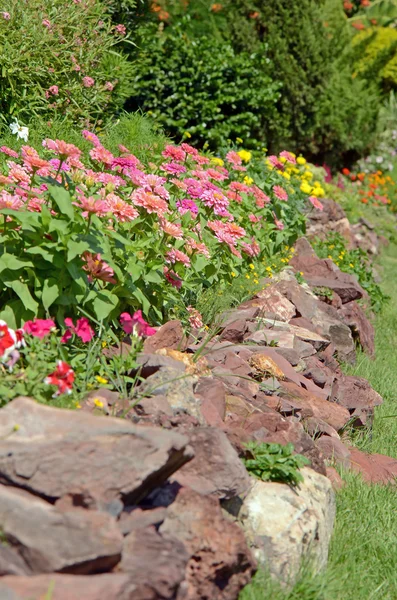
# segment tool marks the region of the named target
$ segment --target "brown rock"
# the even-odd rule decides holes
[[[322,420],[329,424],[337,431],[343,428],[350,419],[350,414],[347,409],[335,403],[326,401],[312,392],[304,389],[291,382],[283,382],[281,386],[282,390],[280,395],[285,398],[288,402],[298,410],[312,410],[312,415],[308,414],[307,416],[313,416]]]
[[[345,446],[341,440],[335,437],[323,436],[316,441],[316,445],[321,451],[325,459],[332,464],[337,464],[347,469],[350,465],[350,450]]]
[[[285,379],[284,373],[279,367],[277,363],[274,359],[269,357],[264,354],[254,354],[250,359],[250,364],[253,370],[254,374],[262,379],[264,378],[273,377],[281,380]]]
[[[328,288],[336,292],[344,304],[366,296],[366,294],[359,284],[355,277],[347,273],[342,272],[331,259],[319,259],[308,241],[304,238],[300,238],[295,245],[296,252],[290,262],[291,266],[298,272],[302,272],[305,279],[311,287],[321,288],[322,287]]]
[[[374,329],[371,323],[367,318],[363,309],[355,302],[350,302],[343,305],[339,312],[342,316],[344,321],[351,329],[353,334],[353,338],[358,340],[364,350],[368,352],[372,357],[375,354]]]
[[[162,536],[152,527],[133,530],[124,540],[122,560],[120,564],[120,569],[131,577],[136,587],[136,593],[138,597],[169,600],[174,600],[179,588],[185,577],[185,572],[189,556],[183,543],[179,540],[166,535]]]
[[[221,321],[223,328],[230,324],[238,320],[255,321],[260,313],[260,309],[258,307],[244,308],[243,304],[236,309],[226,312],[221,315]]]
[[[233,600],[237,598],[240,591],[250,580],[255,570],[255,564],[245,540],[243,532],[237,525],[224,518],[217,500],[209,497],[202,496],[196,492],[187,488],[182,488],[178,493],[175,501],[169,506],[167,516],[160,528],[161,535],[167,535],[178,538],[185,546],[190,557],[187,565],[185,579],[187,586],[184,596],[178,594],[178,600]]]
[[[138,372],[141,377],[146,378],[152,375],[158,371],[162,368],[166,367],[181,371],[182,374],[186,369],[186,367],[184,363],[171,357],[158,354],[141,354],[137,356]]]
[[[370,455],[360,451],[355,448],[350,448],[350,458],[351,468],[362,475],[365,481],[372,483],[384,483],[395,482],[397,475],[397,460],[388,456],[379,454],[374,454]]]
[[[288,322],[296,313],[294,305],[273,285],[266,288],[260,291],[255,298],[243,304],[242,306],[258,307],[263,312],[272,313],[277,320]]]
[[[201,412],[207,424],[208,425],[221,427],[225,416],[225,385],[221,380],[211,377],[203,377],[199,379],[194,391],[195,396],[199,398],[201,407]]]
[[[134,531],[140,529],[146,529],[153,526],[158,528],[165,518],[166,514],[166,508],[162,507],[153,508],[149,510],[144,510],[137,506],[132,507],[128,507],[121,513],[117,522],[120,532],[125,536]]]
[[[190,443],[194,450],[195,456],[191,462],[180,469],[173,477],[180,485],[190,488],[204,495],[211,495],[221,500],[230,499],[247,491],[250,485],[250,478],[242,462],[223,431],[215,428],[197,428],[190,434]]]
[[[344,480],[341,477],[337,471],[334,467],[327,466],[326,469],[326,476],[330,479],[332,486],[334,490],[339,490],[343,488],[345,484]]]
[[[223,341],[228,341],[234,343],[241,343],[244,339],[244,334],[246,330],[247,326],[245,319],[239,319],[234,321],[226,326],[223,331],[220,338]]]
[[[171,348],[177,350],[183,350],[186,342],[181,322],[178,320],[173,320],[166,323],[158,329],[158,331],[152,336],[146,338],[143,349],[145,353],[150,354],[155,352],[163,348]]]
[[[303,424],[306,432],[314,439],[316,439],[322,436],[329,436],[340,440],[340,437],[336,430],[327,423],[321,419],[312,417],[309,417],[304,420]]]
[[[167,478],[194,455],[186,437],[176,433],[148,427],[137,427],[125,420],[106,417],[98,417],[87,413],[58,409],[39,404],[28,398],[19,397],[0,410],[0,481],[21,487],[53,502],[64,496],[74,497],[79,505],[98,506],[116,515],[122,508],[122,501],[138,502],[152,489]],[[18,431],[14,431],[15,424],[19,426]]]
[[[0,485],[0,526],[3,538],[7,541],[8,546],[0,546],[1,561],[5,567],[3,550],[7,553],[11,551],[20,559],[19,564],[24,563],[24,574],[38,574],[47,572],[60,571],[79,574],[87,574],[110,570],[120,561],[122,546],[122,537],[113,518],[109,514],[79,509],[63,512],[41,499],[21,490],[17,490],[11,487]],[[6,568],[3,574],[10,573]]]
[[[372,410],[375,406],[379,406],[383,401],[382,397],[372,388],[368,381],[363,378],[352,376],[340,375],[336,380],[333,387],[333,399],[343,406],[350,410],[359,408]]]
[[[157,600],[151,595],[135,595],[136,587],[132,579],[126,574],[105,574],[93,576],[78,576],[52,573],[54,574],[38,575],[31,577],[17,577],[11,576],[3,577],[0,581],[0,599],[5,600],[43,600],[48,597],[54,600]]]

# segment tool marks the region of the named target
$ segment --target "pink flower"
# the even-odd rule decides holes
[[[189,199],[182,199],[181,201],[177,201],[176,204],[178,211],[181,215],[183,215],[190,211],[192,217],[195,218],[200,210],[194,201]]]
[[[95,146],[101,146],[101,143],[97,135],[87,130],[83,130],[82,132],[82,136],[88,141],[90,142]]]
[[[114,159],[114,157],[111,152],[106,149],[103,146],[99,145],[91,149],[89,153],[91,158],[96,161],[104,164],[109,166],[113,163]]]
[[[310,196],[309,199],[309,200],[314,207],[319,210],[322,211],[324,207],[323,206],[323,205],[318,198],[314,196]]]
[[[208,258],[210,258],[210,253],[207,247],[204,243],[200,242],[198,242],[192,238],[188,238],[186,241],[186,247],[189,252],[190,249],[190,252],[194,250],[195,251],[199,254],[201,254],[207,257]]]
[[[149,192],[142,188],[139,188],[132,193],[131,198],[134,205],[143,207],[149,214],[156,213],[160,216],[164,216],[164,214],[169,212],[168,205],[166,201],[155,194],[151,192]]]
[[[207,176],[211,178],[212,179],[219,181],[224,181],[227,177],[228,176],[213,168],[209,168],[208,170],[207,168]]]
[[[233,151],[229,151],[226,156],[226,160],[234,166],[237,166],[242,164],[242,159],[237,152]]]
[[[71,318],[65,318],[65,324],[67,329],[61,339],[61,343],[65,343],[75,334],[85,343],[89,342],[93,338],[95,333],[89,323],[88,318],[83,317],[78,319],[75,326]]]
[[[165,171],[174,175],[181,174],[185,172],[186,172],[186,167],[183,165],[173,162],[169,163],[164,163],[161,167],[161,169]]]
[[[141,310],[137,310],[132,316],[128,313],[122,313],[120,316],[120,320],[121,326],[123,330],[127,335],[134,334],[140,336],[146,337],[154,335],[157,331],[152,327],[143,319]]]
[[[47,28],[50,29],[51,29],[52,26],[50,21],[47,19],[43,19],[42,21],[42,25]]]
[[[62,140],[58,140],[45,139],[42,144],[46,148],[50,149],[64,158],[68,157],[69,158],[74,158],[79,159],[81,154],[81,150],[74,145],[66,142]]]
[[[92,281],[92,279],[98,279],[108,283],[116,284],[117,283],[114,277],[114,272],[112,268],[104,261],[102,259],[100,254],[92,254],[88,252],[85,252],[82,257],[86,264],[83,269],[89,273],[88,281]]]
[[[47,90],[49,94],[57,96],[59,93],[59,89],[57,85],[53,85]]]
[[[189,314],[189,323],[191,327],[197,329],[201,329],[204,325],[202,316],[199,311],[198,311],[191,306],[187,306],[187,310]]]
[[[134,155],[130,154],[128,156],[120,157],[115,157],[112,162],[111,167],[113,170],[117,167],[121,167],[121,171],[122,170],[129,168],[133,168],[133,169],[141,165],[140,161],[134,156]],[[164,181],[163,178],[158,178],[163,181]]]
[[[114,27],[115,32],[122,36],[126,35],[126,27],[122,24],[118,24],[118,25]]]
[[[255,198],[257,207],[262,208],[266,205],[264,204],[269,204],[271,201],[270,197],[265,194],[258,186],[254,185],[252,186],[251,187],[251,191]]]
[[[248,217],[251,223],[256,223],[260,221],[260,218],[253,214],[249,214],[249,216]]]
[[[279,156],[285,158],[288,162],[295,165],[296,163],[296,158],[290,152],[286,151],[282,151]]]
[[[17,152],[11,149],[6,146],[1,146],[0,148],[0,152],[1,152],[11,157],[16,158],[19,156]]]
[[[55,371],[50,374],[44,379],[44,383],[48,385],[52,385],[57,386],[58,389],[54,395],[55,398],[60,395],[65,393],[69,394],[72,392],[73,384],[75,378],[75,374],[73,370],[70,365],[63,361],[58,361],[58,363]]]
[[[208,221],[207,226],[212,230],[219,241],[227,243],[230,246],[234,246],[238,240],[246,235],[246,231],[241,227],[233,223],[225,223],[219,220],[217,220],[212,222]]]
[[[186,153],[183,149],[176,146],[171,145],[167,145],[162,153],[162,156],[166,158],[170,158],[175,161],[183,162],[184,161],[186,157]]]
[[[197,149],[186,143],[182,143],[181,146],[180,146],[183,151],[190,155],[194,157],[198,155],[199,154]]]
[[[113,91],[114,87],[114,85],[109,81],[108,81],[104,84],[104,88],[108,91]]]
[[[6,12],[2,12],[1,14],[4,20],[10,20],[11,16],[10,18],[10,13]]]
[[[194,198],[200,198],[204,190],[202,183],[196,179],[192,178],[188,178],[184,179],[183,184],[187,187],[185,188],[187,193],[187,194]]]
[[[165,219],[160,216],[159,219],[160,226],[164,233],[176,239],[183,239],[183,231],[181,225],[176,223],[173,223]]]
[[[286,191],[280,186],[277,185],[273,187],[273,192],[278,199],[282,201],[288,201],[288,195]]]
[[[16,194],[14,195],[10,194],[5,190],[0,191],[0,209],[10,209],[18,211],[24,206],[24,203],[20,196]]]
[[[56,329],[55,322],[51,319],[35,319],[32,321],[27,321],[23,326],[24,332],[29,334],[35,337],[42,339],[54,330]]]
[[[172,248],[172,249],[168,251],[166,255],[165,260],[167,263],[175,264],[176,262],[180,262],[187,267],[191,266],[190,265],[190,259],[186,254],[181,251],[174,248]]]
[[[92,77],[86,76],[82,78],[83,86],[87,88],[88,88],[92,87],[95,83],[95,81]]]
[[[279,170],[283,171],[284,169],[284,164],[281,162],[280,161],[277,156],[272,155],[267,158],[267,160],[270,162],[271,166]]]
[[[167,281],[174,287],[178,289],[182,288],[182,279],[172,270],[165,266],[164,269],[164,275]]]
[[[57,172],[59,168],[60,171],[70,171],[70,167],[69,166],[66,162],[62,162],[62,164],[60,164],[60,160],[58,159],[50,159],[49,162],[52,167],[53,167]]]
[[[139,216],[139,212],[131,205],[121,199],[120,197],[113,193],[111,193],[106,196],[106,202],[108,206],[108,212],[110,212],[121,222],[125,222],[133,220]]]
[[[219,190],[207,190],[202,194],[201,199],[205,205],[205,206],[213,208],[215,214],[221,216],[229,216],[228,209],[229,205],[229,201],[225,195]]]
[[[15,163],[9,162],[10,169],[8,175],[10,177],[17,182],[22,182],[28,184],[30,184],[30,179],[31,181],[30,175],[19,165]]]
[[[97,214],[102,215],[110,212],[109,205],[105,202],[99,199],[95,199],[95,198],[91,196],[87,198],[83,195],[80,195],[79,198],[80,204],[75,204],[84,210],[83,215],[85,218],[89,214]]]
[[[281,231],[284,230],[285,226],[282,221],[278,220],[276,215],[273,211],[273,215],[276,228]]]

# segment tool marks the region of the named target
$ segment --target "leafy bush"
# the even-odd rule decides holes
[[[100,124],[120,109],[130,92],[132,66],[123,54],[115,49],[125,31],[113,26],[106,11],[106,4],[92,0],[84,2],[68,2],[64,0],[54,0],[44,3],[40,0],[25,2],[10,0],[7,12],[0,15],[0,117],[7,125],[14,117],[26,122],[37,116],[47,120],[64,115],[72,122],[94,122]]]
[[[247,453],[251,457],[243,459],[244,464],[247,470],[257,478],[263,481],[274,481],[296,486],[304,480],[302,475],[299,471],[299,469],[311,463],[307,458],[299,454],[293,454],[294,448],[293,444],[289,443],[284,446],[280,444],[272,443],[260,443],[252,441],[246,444]]]
[[[149,25],[141,31],[141,50],[135,62],[134,88],[127,106],[131,110],[141,109],[145,111],[172,136],[181,137],[186,136],[193,142],[202,146],[205,142],[213,149],[225,147],[240,137],[249,148],[264,140],[265,125],[275,114],[275,104],[279,96],[278,91],[280,84],[274,81],[267,75],[269,61],[266,57],[266,46],[262,45],[255,53],[242,52],[237,54],[228,42],[204,37],[190,39],[185,32],[189,17],[185,17],[172,28],[163,30],[154,25]]]
[[[336,233],[330,233],[324,241],[318,240],[313,243],[314,250],[320,258],[331,258],[342,271],[356,275],[359,282],[362,287],[369,295],[371,303],[371,307],[376,313],[380,310],[389,297],[384,294],[380,286],[375,282],[373,273],[367,253],[361,249],[347,250],[345,241],[341,235]]]

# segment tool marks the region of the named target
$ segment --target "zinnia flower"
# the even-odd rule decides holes
[[[189,314],[189,323],[191,327],[197,329],[201,329],[204,325],[202,316],[200,312],[191,306],[187,306],[187,310]]]
[[[164,216],[164,214],[169,212],[167,202],[163,199],[155,194],[146,190],[142,188],[139,188],[132,193],[131,198],[134,205],[143,207],[149,214],[156,213],[160,216]]]
[[[70,365],[63,361],[58,361],[58,363],[55,371],[50,374],[44,379],[44,383],[48,385],[52,385],[57,386],[57,390],[53,396],[56,397],[60,395],[65,393],[69,394],[72,392],[73,384],[75,378],[75,374],[73,370]]]
[[[280,186],[277,185],[273,187],[273,192],[278,199],[282,201],[288,201],[288,195],[286,191]]]
[[[106,149],[100,145],[98,145],[89,151],[90,156],[93,160],[97,161],[109,166],[113,164],[114,158],[111,152]]]
[[[181,200],[176,202],[176,204],[178,211],[181,215],[183,215],[190,211],[192,217],[195,218],[200,210],[194,201],[189,199],[183,199]]]
[[[82,78],[83,86],[87,88],[92,87],[95,83],[95,81],[92,77],[86,76]]]
[[[146,337],[154,335],[157,331],[152,327],[143,319],[141,310],[137,310],[132,316],[129,313],[125,312],[120,315],[120,321],[123,331],[128,335],[133,334]]]
[[[64,142],[66,141],[55,139],[57,140],[45,139],[42,145],[47,148],[53,151],[57,154],[64,158],[74,158],[79,159],[81,154],[81,150],[74,145]]]
[[[164,275],[167,281],[174,287],[178,289],[180,289],[182,285],[182,279],[172,270],[165,266],[164,269]]]
[[[164,233],[165,233],[176,239],[183,239],[183,231],[181,225],[176,223],[173,223],[159,216],[159,220],[160,226]]]
[[[23,326],[24,332],[38,338],[42,339],[56,329],[55,322],[51,319],[35,319],[32,321],[27,321]]]
[[[83,130],[82,132],[82,136],[88,141],[90,142],[95,146],[101,146],[101,143],[97,135],[87,130]]]
[[[280,154],[280,156],[290,163],[295,165],[296,163],[296,159],[294,155],[290,152],[286,151],[282,151]]]
[[[111,212],[120,222],[124,222],[133,220],[139,216],[139,212],[131,205],[121,199],[120,197],[113,193],[111,193],[106,196],[106,202],[108,206],[108,212]]]
[[[313,206],[317,209],[321,211],[323,210],[323,205],[318,198],[314,196],[310,196],[309,199],[309,200]]]
[[[126,28],[123,24],[119,24],[114,27],[115,32],[122,36],[126,35]]]
[[[176,262],[180,262],[186,266],[187,267],[191,266],[190,265],[190,259],[186,254],[181,251],[174,248],[173,248],[167,252],[165,259],[167,263],[175,264]]]
[[[114,272],[112,268],[104,261],[102,259],[100,254],[93,254],[86,252],[83,255],[83,259],[87,264],[82,268],[89,273],[88,281],[92,281],[93,278],[101,280],[107,283],[117,284],[114,276]]]
[[[82,208],[84,212],[81,214],[86,217],[90,214],[97,214],[102,215],[110,212],[110,208],[107,203],[99,199],[97,199],[91,196],[87,198],[83,195],[79,195],[79,200],[80,204],[75,203],[78,207]]]
[[[176,146],[171,145],[167,145],[162,153],[162,156],[166,158],[171,158],[175,161],[179,161],[182,162],[184,161],[186,157],[186,153],[183,149]]]
[[[19,156],[17,152],[11,149],[6,146],[1,146],[0,148],[0,152],[1,152],[11,157],[16,158]]]

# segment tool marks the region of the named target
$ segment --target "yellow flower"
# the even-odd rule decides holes
[[[331,261],[333,257],[330,255],[328,255],[328,259],[331,259]]]
[[[237,152],[237,153],[244,162],[248,162],[250,161],[252,157],[252,153],[246,150],[241,150]]]
[[[105,348],[107,346],[107,342],[106,341],[102,341],[102,348]]]
[[[186,138],[190,138],[192,137],[190,133],[187,131],[186,132],[185,130],[184,135]]]
[[[258,279],[254,279],[254,283],[256,284],[260,284],[259,283]]]
[[[244,183],[247,185],[251,185],[254,181],[251,177],[247,176],[245,176],[244,179]]]
[[[269,272],[269,273],[272,272],[272,269],[269,265],[265,270]]]
[[[81,409],[81,404],[77,403],[76,403],[75,407],[76,405],[76,409]]]
[[[304,179],[311,180],[313,177],[313,173],[311,171],[307,170],[302,174],[302,178]]]
[[[290,174],[286,172],[285,173],[284,171],[283,176],[285,179],[290,180],[291,178]]]
[[[305,165],[306,163],[307,162],[305,158],[301,156],[300,156],[296,159],[297,163],[297,164],[301,165]]]
[[[311,194],[312,192],[312,188],[307,182],[303,182],[300,187],[300,189],[303,193],[307,194]]]
[[[351,263],[348,265],[352,268],[354,268],[354,264],[352,263]]]
[[[19,431],[20,427],[20,425],[19,424],[15,424],[13,427],[13,431],[15,432]]]
[[[304,272],[301,271],[299,272],[301,276],[304,276]]]
[[[324,192],[323,188],[315,187],[317,188],[313,188],[311,194],[316,197],[320,197],[325,195],[325,190]]]
[[[338,256],[339,260],[343,260],[343,254],[341,254]]]
[[[335,245],[333,244],[329,246],[330,251],[331,250],[335,248]]]
[[[237,137],[236,140],[236,142],[241,143],[243,143],[243,140],[239,137]]]
[[[99,408],[103,408],[104,405],[102,401],[97,398],[95,398],[94,401],[94,405]]]
[[[224,165],[224,161],[221,158],[217,157],[212,157],[211,160],[211,162],[219,166],[223,166]]]
[[[107,384],[108,382],[108,380],[100,376],[97,376],[95,377],[98,383],[103,384]]]
[[[253,264],[251,263],[249,266],[250,269],[254,270],[255,268]]]
[[[250,279],[250,275],[246,274],[245,277],[246,279]]]
[[[232,277],[236,277],[236,273],[232,271],[231,274]]]

